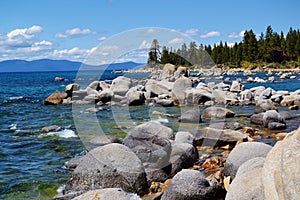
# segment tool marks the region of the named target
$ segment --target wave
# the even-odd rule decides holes
[[[73,130],[67,129],[63,129],[65,130],[50,132],[40,135],[46,137],[53,136],[57,136],[63,138],[69,138],[78,137]]]
[[[17,128],[17,124],[11,124],[7,127],[11,130],[16,130]]]
[[[14,97],[9,97],[9,100],[17,100],[25,98],[22,96],[16,96]]]

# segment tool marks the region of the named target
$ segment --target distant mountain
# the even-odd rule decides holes
[[[116,63],[115,63],[108,65],[103,65],[95,66],[83,64],[81,62],[77,62],[65,60],[40,59],[40,60],[27,61],[23,60],[8,60],[0,62],[0,72],[22,72],[45,71],[78,71],[79,69],[90,70],[119,70],[134,69],[139,68],[145,66],[145,64],[132,62]]]

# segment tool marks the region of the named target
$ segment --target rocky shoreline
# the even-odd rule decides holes
[[[224,74],[235,75],[236,71],[232,70],[224,71],[216,69],[212,70],[200,70],[195,74],[191,74],[187,68],[166,64],[162,70],[156,70],[152,72],[151,76],[143,80],[134,80],[121,76],[113,80],[111,84],[101,81],[94,81],[83,90],[77,83],[67,85],[64,92],[58,91],[50,95],[45,101],[45,105],[72,104],[88,104],[95,105],[87,112],[100,112],[103,105],[114,106],[135,106],[151,104],[167,107],[196,105],[204,109],[202,113],[194,109],[183,112],[178,119],[179,123],[195,124],[210,120],[218,122],[194,132],[181,131],[175,132],[170,128],[163,125],[151,122],[146,122],[131,129],[122,142],[115,140],[110,144],[96,147],[83,156],[75,158],[68,163],[66,167],[73,170],[72,174],[62,193],[54,199],[142,199],[146,200],[155,199],[183,199],[279,199],[283,197],[287,199],[296,199],[300,198],[299,177],[295,175],[299,170],[300,130],[288,133],[279,131],[286,129],[288,120],[300,117],[287,111],[278,111],[279,107],[286,107],[292,110],[297,110],[300,105],[300,89],[292,92],[273,89],[269,87],[259,86],[245,90],[241,80],[224,79]],[[268,72],[269,79],[253,78],[251,71],[243,71],[248,78],[242,81],[262,83],[276,81],[274,75],[280,79],[296,79],[295,75],[290,72]],[[262,130],[275,130],[274,139],[279,140],[274,147],[256,141]],[[225,106],[243,106],[250,105],[255,107],[254,113],[248,116],[239,116]],[[252,127],[243,127],[237,122],[226,123],[223,119],[245,117],[250,118],[250,122],[261,130]],[[218,83],[210,82],[209,77],[216,79],[223,80]],[[168,113],[155,112],[155,114],[168,116]]]

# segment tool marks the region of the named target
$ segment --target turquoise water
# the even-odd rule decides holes
[[[89,118],[89,113],[76,113],[73,115],[71,105],[48,106],[43,106],[43,100],[50,94],[56,90],[64,90],[66,85],[75,81],[77,72],[36,72],[34,73],[0,73],[0,199],[49,199],[55,195],[58,187],[65,183],[69,177],[69,171],[63,168],[65,162],[77,155],[85,153],[86,149],[81,140],[84,133],[77,133],[74,120]],[[168,108],[156,107],[149,105],[128,108],[120,107],[116,107],[112,108],[106,107],[110,111],[101,111],[96,114],[97,123],[100,125],[104,133],[114,135],[121,138],[125,136],[127,131],[132,127],[140,123],[151,120],[156,120],[161,121],[166,125],[173,128],[175,130],[192,128],[187,126],[179,126],[176,118],[160,118],[151,114],[153,110],[157,110],[177,115],[181,112],[191,108],[180,108],[176,107]],[[273,88],[277,90],[287,90],[291,91],[299,89],[299,80],[286,80],[273,83],[266,83],[262,85],[274,87]],[[63,128],[58,132],[47,134],[40,132],[41,128],[50,125],[57,125]],[[231,108],[240,113],[253,113],[253,107],[244,107],[243,109],[239,108]],[[102,75],[101,80],[111,80],[119,75],[108,72]],[[89,130],[95,130],[94,135],[99,134],[97,127],[92,121],[91,124],[87,124]],[[87,72],[85,75],[87,79],[94,80],[92,72]],[[56,76],[65,78],[65,81],[59,82],[53,81]],[[148,74],[128,74],[132,77],[144,77]],[[244,84],[247,88],[263,84],[248,84]],[[288,129],[294,128],[298,125],[292,122]],[[83,106],[79,109],[83,110],[92,106]],[[257,74],[260,76],[266,76],[263,74]],[[247,125],[248,122],[241,122]],[[124,109],[128,110],[124,114]]]

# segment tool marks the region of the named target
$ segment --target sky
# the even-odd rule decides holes
[[[243,31],[252,29],[257,35],[265,31],[267,26],[271,25],[274,31],[287,33],[290,27],[300,29],[300,4],[298,0],[280,1],[276,0],[270,1],[254,0],[250,1],[234,0],[212,0],[208,1],[196,0],[153,0],[149,1],[139,0],[64,0],[0,0],[0,61],[15,59],[33,60],[45,58],[52,59],[63,59],[83,62],[87,57],[98,49],[102,49],[102,64],[106,62],[103,56],[107,56],[122,48],[119,44],[120,40],[112,40],[126,32],[131,32],[138,29],[149,30],[144,32],[153,34],[137,41],[141,43],[138,48],[148,49],[152,39],[156,38],[159,33],[153,30],[157,28],[162,28],[166,30],[180,32],[183,36],[202,44],[213,44],[222,41],[229,45],[242,40]],[[131,60],[139,62],[146,61],[147,54],[141,51],[140,56],[128,56],[119,61]],[[167,44],[179,43],[185,40],[175,34],[173,38],[168,38]],[[118,37],[125,43],[135,40],[136,34],[131,34],[126,37]]]

